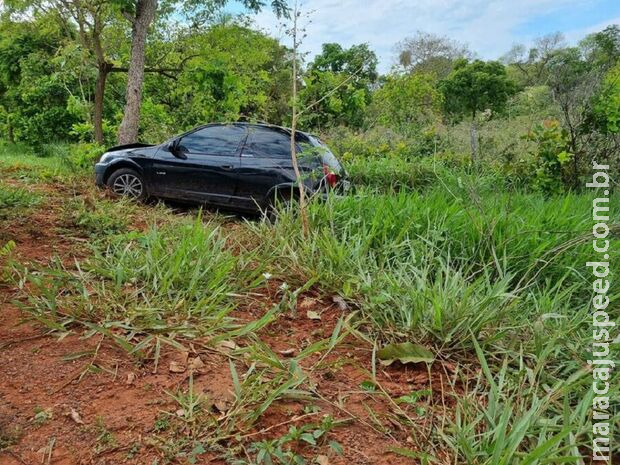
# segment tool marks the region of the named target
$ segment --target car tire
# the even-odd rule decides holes
[[[142,201],[147,198],[147,193],[145,184],[142,175],[136,171],[130,168],[122,168],[113,172],[109,177],[106,184],[112,194],[119,197],[127,197]]]

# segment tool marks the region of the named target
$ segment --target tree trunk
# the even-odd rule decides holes
[[[144,78],[146,37],[150,25],[154,18],[158,3],[157,0],[138,0],[136,3],[136,11],[132,26],[132,37],[131,54],[128,72],[126,92],[126,100],[123,119],[119,128],[118,137],[119,144],[125,144],[135,142],[138,136],[142,90]]]
[[[305,188],[304,181],[299,166],[296,151],[296,136],[297,114],[297,55],[298,51],[297,30],[297,22],[299,14],[297,0],[294,5],[293,18],[293,26],[292,30],[293,40],[292,84],[292,110],[291,133],[290,143],[292,162],[299,190],[299,204],[302,223],[302,233],[304,237],[308,237],[309,227],[306,209]]]
[[[475,164],[477,163],[477,157],[479,148],[478,147],[478,138],[476,120],[475,122],[475,115],[472,119],[470,131],[471,155],[472,153],[472,163]]]
[[[102,145],[104,144],[103,123],[103,112],[105,88],[107,77],[111,66],[106,62],[98,64],[98,72],[96,81],[94,101],[93,120],[95,142]]]

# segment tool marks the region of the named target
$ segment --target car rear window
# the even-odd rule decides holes
[[[291,159],[290,146],[290,140],[289,136],[282,132],[271,129],[256,127],[250,128],[248,139],[243,150],[243,155],[248,156],[270,158],[287,159]]]

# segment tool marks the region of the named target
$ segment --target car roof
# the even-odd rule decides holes
[[[291,132],[291,128],[286,127],[268,123],[264,122],[256,122],[238,121],[236,122],[219,122],[206,124],[200,127],[202,127],[219,125],[223,126],[228,125],[237,125],[251,127],[262,127],[275,130],[282,131],[289,133]],[[296,133],[301,134],[308,137],[312,136],[310,133],[298,130],[296,130]]]

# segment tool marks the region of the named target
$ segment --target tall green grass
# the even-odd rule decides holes
[[[402,192],[396,195],[368,194],[311,204],[309,211],[312,225],[309,237],[302,237],[298,216],[284,211],[276,225],[258,224],[250,225],[273,272],[283,279],[315,282],[324,292],[341,294],[370,323],[365,330],[382,341],[414,341],[429,344],[440,356],[481,365],[483,375],[471,390],[456,399],[455,417],[449,415],[438,437],[459,462],[473,464],[570,463],[583,464],[592,437],[587,422],[591,404],[590,377],[586,368],[591,342],[591,283],[585,263],[595,258],[591,243],[592,196],[571,194],[552,198],[522,193],[494,193],[484,186],[453,178],[445,180],[426,192]],[[617,319],[620,290],[616,272],[612,272],[609,311]],[[611,224],[610,262],[620,262],[619,225]],[[465,369],[460,380],[468,387],[475,373]],[[617,218],[620,202],[614,197],[610,217]],[[612,396],[620,394],[620,383],[615,383]],[[611,423],[620,422],[620,412],[616,412]]]
[[[35,149],[23,144],[9,144],[0,140],[0,178],[9,176],[31,182],[47,181],[62,182],[72,181],[91,175],[95,159],[104,151],[99,147],[92,144],[67,144],[61,143],[47,144]]]
[[[290,276],[293,269],[301,279],[312,279],[331,292],[337,292],[358,305],[381,328],[420,333],[443,343],[455,344],[455,329],[461,335],[458,339],[467,342],[469,328],[476,334],[505,314],[524,313],[523,307],[544,305],[537,298],[533,303],[531,295],[546,296],[561,282],[563,290],[574,289],[571,293],[555,294],[572,306],[583,305],[590,296],[584,264],[594,258],[591,246],[591,197],[583,195],[570,195],[549,199],[537,195],[512,193],[477,196],[465,188],[458,190],[443,185],[423,193],[402,193],[395,195],[364,195],[310,205],[310,215],[313,225],[310,238],[301,237],[297,217],[284,214],[271,233],[264,230],[270,226],[262,224],[253,226],[266,251],[277,251],[278,257],[273,261],[274,271]],[[617,247],[611,259],[620,257]],[[463,319],[469,320],[473,325],[468,328]],[[617,282],[611,293],[617,293]]]

